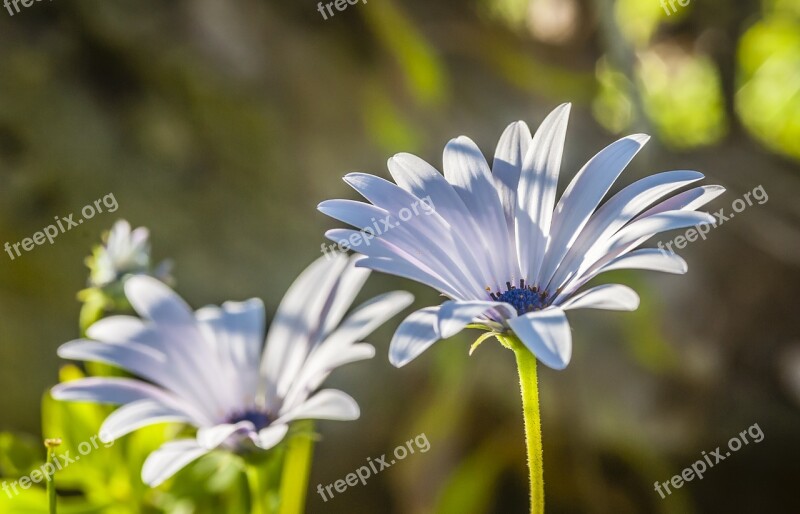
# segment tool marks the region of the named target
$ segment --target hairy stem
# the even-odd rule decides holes
[[[515,354],[519,375],[523,409],[523,413],[530,482],[531,514],[544,514],[544,496],[543,457],[540,412],[537,376],[537,360],[531,351],[513,334],[502,334],[497,337],[503,345],[511,349]]]

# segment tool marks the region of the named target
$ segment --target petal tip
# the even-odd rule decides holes
[[[391,365],[398,369],[404,367],[410,360],[406,358],[402,358],[395,354],[390,352],[389,357],[389,361]]]
[[[407,291],[403,290],[398,290],[392,292],[395,301],[398,305],[402,305],[402,309],[413,303],[415,298],[413,294]]]
[[[63,399],[65,395],[64,389],[66,384],[61,383],[52,387],[49,392],[50,396],[55,400],[59,401]]]

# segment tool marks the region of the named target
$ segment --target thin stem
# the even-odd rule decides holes
[[[515,336],[511,334],[504,334],[497,337],[503,344],[511,349],[515,354],[518,369],[523,408],[523,412],[530,479],[531,514],[544,514],[544,508],[543,453],[537,375],[537,360],[531,351]]]
[[[286,456],[283,465],[280,489],[280,503],[279,514],[303,514],[304,510],[313,453],[314,437],[314,423],[309,420],[295,422],[295,433],[289,442]]]
[[[270,509],[267,491],[265,485],[265,481],[260,468],[257,464],[251,463],[247,463],[245,471],[247,478],[250,495],[250,510],[251,514],[270,514]]]
[[[57,500],[55,484],[55,477],[56,467],[54,462],[55,448],[61,445],[62,441],[56,438],[54,439],[45,439],[44,444],[47,449],[47,468],[52,469],[52,473],[46,477],[47,479],[46,488],[49,501],[49,514],[57,514]]]

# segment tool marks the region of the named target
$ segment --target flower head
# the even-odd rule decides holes
[[[413,218],[356,249],[365,256],[357,265],[412,279],[433,287],[450,299],[439,306],[425,308],[410,315],[398,328],[390,348],[390,361],[397,366],[405,365],[438,340],[450,337],[472,323],[496,332],[512,332],[546,365],[559,370],[567,366],[572,355],[571,331],[564,311],[580,308],[636,310],[639,300],[635,292],[623,285],[603,285],[579,292],[590,279],[605,271],[627,268],[686,273],[686,262],[674,253],[655,248],[635,250],[643,243],[660,232],[714,222],[711,215],[694,211],[724,191],[720,186],[699,187],[665,198],[679,189],[704,177],[696,171],[668,171],[640,179],[600,204],[622,171],[648,140],[646,135],[627,136],[602,150],[577,173],[557,202],[556,192],[570,106],[565,104],[552,111],[533,136],[524,122],[513,123],[503,132],[491,168],[474,142],[465,136],[451,140],[444,150],[443,175],[427,162],[410,154],[397,154],[388,161],[388,169],[397,184],[363,173],[348,174],[344,180],[369,201],[329,200],[319,205],[321,212],[366,232],[373,219],[393,216],[419,199],[429,197],[437,212],[423,219]],[[337,228],[325,234],[334,241],[349,238],[355,231]]]
[[[264,343],[265,306],[257,299],[201,308],[195,312],[165,284],[148,276],[133,276],[125,282],[125,294],[139,316],[111,316],[95,323],[86,331],[89,339],[73,341],[59,347],[61,358],[105,363],[117,366],[140,378],[87,378],[57,385],[51,392],[56,399],[122,405],[103,422],[100,438],[106,443],[142,427],[163,422],[184,423],[198,428],[196,438],[167,442],[147,458],[142,471],[143,481],[154,487],[199,457],[218,448],[236,452],[266,451],[283,440],[293,419],[353,420],[359,418],[359,407],[350,395],[335,389],[316,391],[332,370],[344,364],[373,357],[375,348],[359,341],[413,301],[411,294],[401,291],[384,294],[359,306],[348,317],[344,316],[370,272],[356,267],[344,255],[332,259],[319,258],[300,275],[282,300]]]
[[[119,281],[127,275],[151,274],[166,283],[170,283],[170,264],[167,260],[151,272],[151,260],[150,253],[149,232],[147,228],[141,227],[132,230],[130,224],[125,220],[118,220],[107,233],[103,234],[103,244],[97,246],[94,250],[92,256],[87,259],[87,264],[90,269],[89,286],[102,288]]]

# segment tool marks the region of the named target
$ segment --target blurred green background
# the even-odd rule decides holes
[[[800,512],[800,322],[797,316],[800,246],[800,0],[692,0],[685,6],[652,0],[368,0],[324,20],[314,2],[102,0],[37,2],[13,16],[0,9],[0,240],[15,243],[111,191],[120,204],[117,213],[103,214],[14,260],[0,255],[0,429],[39,446],[42,394],[58,380],[57,345],[78,337],[76,292],[85,286],[84,257],[118,217],[151,228],[155,259],[173,258],[178,291],[194,306],[256,296],[264,299],[270,315],[294,277],[319,253],[324,231],[336,224],[314,210],[318,202],[332,197],[357,197],[339,178],[352,170],[388,176],[384,161],[395,152],[411,151],[438,166],[448,138],[469,134],[489,156],[506,124],[521,118],[535,127],[558,102],[573,101],[561,187],[589,157],[623,133],[648,132],[655,137],[624,174],[617,188],[645,175],[671,169],[697,169],[729,191],[709,207],[730,211],[731,202],[761,184],[769,196],[681,252],[690,264],[689,275],[621,274],[618,279],[639,289],[643,303],[636,313],[579,312],[571,316],[575,346],[573,361],[564,372],[540,371],[548,511],[552,513]],[[519,398],[512,353],[486,343],[470,359],[466,350],[477,333],[465,333],[438,345],[403,370],[392,369],[385,355],[396,320],[371,337],[379,356],[336,372],[328,383],[351,392],[362,405],[362,419],[349,423],[320,423],[307,512],[526,513],[527,482]],[[424,431],[432,447],[325,503],[314,491]],[[756,422],[766,435],[663,501],[653,489],[654,481],[663,481]],[[416,307],[437,303],[437,293],[402,280],[374,275],[362,297],[401,287],[417,294]],[[1,441],[0,476],[13,476],[9,446]],[[194,512],[185,505],[172,512]]]

